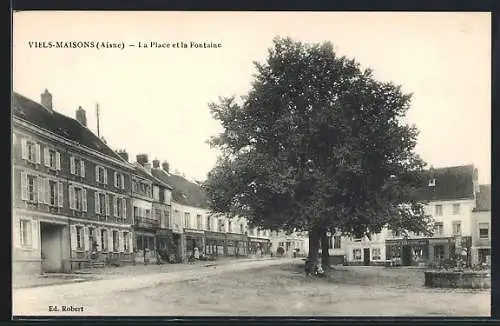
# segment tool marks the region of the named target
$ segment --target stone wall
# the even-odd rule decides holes
[[[485,272],[479,271],[475,272],[471,271],[465,272],[431,271],[425,271],[425,286],[431,287],[452,288],[472,288],[476,289],[483,288],[491,288],[491,278],[489,272]]]

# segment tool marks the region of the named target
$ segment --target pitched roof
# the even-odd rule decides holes
[[[490,211],[491,209],[491,185],[480,185],[479,187],[479,191],[476,195],[476,208],[473,210],[478,212],[481,211]]]
[[[444,200],[474,199],[474,180],[475,170],[473,165],[465,165],[461,166],[447,167],[426,170],[422,174],[422,184],[418,191],[417,197],[421,200],[427,201]],[[429,182],[433,178],[435,181],[435,186],[429,186]]]
[[[188,180],[181,176],[168,173],[163,170],[153,168],[151,172],[160,179],[173,187],[172,194],[172,200],[180,204],[188,206],[197,207],[205,209],[209,209],[207,198],[205,191],[201,187],[201,186]]]
[[[35,125],[40,128],[51,132],[66,139],[77,143],[95,151],[123,162],[126,162],[108,146],[98,136],[75,119],[69,117],[55,111],[51,111],[40,104],[20,94],[14,92],[12,97],[13,113],[14,116]]]
[[[172,187],[161,179],[155,176],[152,169],[151,174],[149,174],[145,168],[137,162],[133,164],[134,168],[134,172],[141,177],[145,179],[151,180],[152,182],[160,185],[167,188],[172,189]]]

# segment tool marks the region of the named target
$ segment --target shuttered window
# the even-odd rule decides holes
[[[20,239],[20,243],[22,247],[32,248],[32,229],[31,220],[26,219],[22,219],[19,221]]]

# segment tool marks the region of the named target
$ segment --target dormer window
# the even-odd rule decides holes
[[[429,187],[435,187],[436,183],[436,180],[434,179],[430,179],[429,182]]]

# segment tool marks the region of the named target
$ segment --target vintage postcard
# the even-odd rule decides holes
[[[13,316],[413,316],[490,316],[491,260],[491,99],[491,18],[488,12],[244,12],[22,11],[13,13],[12,172],[12,274]]]

